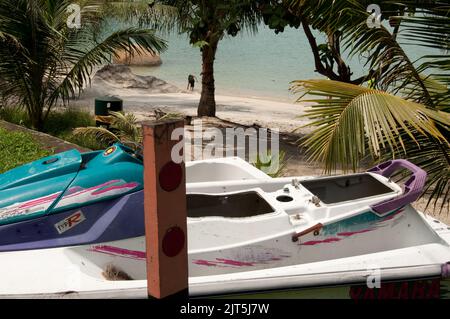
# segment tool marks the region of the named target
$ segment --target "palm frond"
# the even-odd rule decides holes
[[[96,67],[109,62],[120,51],[130,55],[161,52],[166,48],[166,43],[156,35],[155,30],[146,28],[120,28],[116,31],[99,31],[108,15],[103,5],[118,3],[137,5],[137,1],[80,0],[79,3],[82,8],[82,28],[79,30],[67,28],[67,7],[73,2],[69,0],[5,0],[0,2],[0,89],[4,98],[12,97],[17,99],[19,104],[25,106],[34,127],[41,130],[44,121],[54,105],[61,99],[64,103],[75,96],[90,83],[91,76]]]
[[[225,1],[213,0],[209,1],[193,0],[160,0],[161,3],[177,9],[176,25],[178,31],[187,33],[190,36],[191,44],[195,44],[206,40],[208,32],[210,38],[220,39],[229,34],[234,36],[241,30],[245,30],[250,33],[256,33],[260,22],[261,22],[261,17],[257,2],[250,0],[233,0]],[[209,31],[200,25],[206,26],[208,24],[215,26]]]
[[[268,150],[267,154],[262,154],[258,153],[256,158],[252,165],[272,177],[280,177],[284,168],[285,168],[287,164],[286,155],[285,151],[281,150],[278,154],[272,154],[272,152]]]
[[[109,112],[113,117],[113,121],[111,127],[116,131],[118,136],[122,141],[127,140],[134,142],[141,143],[142,141],[142,137],[141,130],[137,122],[136,116],[132,113],[128,113],[124,114],[120,112]]]
[[[296,94],[302,93],[311,96],[332,97],[330,98],[306,99],[298,98],[304,102],[311,102],[315,103],[310,109],[306,110],[304,117],[309,118],[312,122],[306,126],[315,127],[314,131],[306,136],[302,144],[306,147],[310,160],[324,162],[328,171],[335,170],[340,166],[345,170],[349,168],[356,170],[362,158],[369,154],[378,161],[384,149],[392,153],[401,152],[406,153],[405,139],[400,132],[405,132],[411,140],[418,144],[415,134],[424,135],[429,135],[443,143],[448,145],[446,138],[436,126],[436,121],[446,127],[450,127],[450,115],[446,113],[429,109],[420,104],[380,91],[345,83],[327,80],[306,80],[304,81],[293,81],[291,90]]]
[[[84,0],[80,3],[83,15],[87,21],[97,23],[102,19],[107,19],[111,17],[119,21],[135,25],[142,27],[154,29],[163,32],[170,32],[176,30],[177,24],[178,12],[175,7],[161,3],[161,1],[137,0],[132,1],[128,0]]]
[[[73,133],[74,137],[81,138],[88,138],[94,139],[100,142],[100,143],[111,144],[115,142],[120,142],[120,138],[116,135],[107,129],[102,127],[81,127],[73,130]]]
[[[437,206],[440,202],[440,211],[442,212],[445,208],[450,209],[450,146],[435,139],[430,136],[427,136],[413,132],[418,144],[407,137],[405,132],[400,132],[404,137],[408,160],[425,170],[427,173],[427,181],[424,192],[424,196],[428,197],[427,207],[432,205],[435,210],[439,208]],[[382,155],[382,160],[389,160],[393,158],[402,158],[406,156],[402,153],[386,153]]]
[[[421,15],[397,17],[392,19],[401,23],[403,27],[402,38],[408,40],[415,45],[419,45],[448,52],[450,49],[450,26],[449,22],[450,16],[450,6],[441,7],[441,11],[446,11],[446,15],[437,15],[435,14],[431,15],[427,11],[428,14],[421,16]]]
[[[422,73],[435,75],[423,69],[419,70],[417,64],[407,54],[401,42],[407,39],[411,45],[426,45],[430,47],[448,50],[449,40],[448,28],[449,24],[449,6],[433,1],[405,1],[401,2],[387,1],[370,1],[348,0],[337,1],[331,0],[288,0],[293,11],[300,16],[305,16],[312,27],[322,32],[338,32],[343,34],[346,51],[353,57],[357,55],[365,58],[367,67],[371,75],[371,79],[377,88],[396,94],[400,88],[410,87],[415,93],[414,97],[416,102],[425,104],[430,107],[437,107],[439,102],[442,101],[442,96],[435,97],[424,82]],[[372,29],[367,23],[370,13],[366,12],[367,4],[378,3],[383,9],[383,17],[398,23],[398,27],[391,32],[384,24]],[[405,9],[413,14],[409,16],[404,15]],[[433,66],[439,66],[436,62]]]
[[[167,46],[164,40],[155,35],[154,30],[134,28],[128,28],[113,33],[103,40],[97,43],[93,41],[91,32],[84,28],[83,34],[76,34],[72,40],[65,47],[64,59],[68,62],[69,70],[62,68],[61,73],[66,75],[54,92],[51,97],[52,104],[60,98],[65,101],[80,92],[82,88],[89,84],[90,78],[95,66],[103,64],[110,61],[111,57],[118,57],[118,51],[124,51],[131,55],[149,52],[153,54],[163,51]]]

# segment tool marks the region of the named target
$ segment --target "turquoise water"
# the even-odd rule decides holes
[[[313,58],[306,38],[301,30],[289,29],[282,33],[277,35],[271,30],[261,27],[256,35],[242,33],[235,38],[228,37],[223,39],[219,44],[215,65],[216,92],[219,94],[232,95],[265,97],[281,99],[293,99],[289,91],[290,81],[298,79],[315,78],[321,76],[314,72]],[[188,39],[185,35],[172,34],[163,38],[168,39],[169,49],[161,55],[164,64],[158,67],[133,67],[134,72],[141,74],[150,74],[163,79],[186,90],[188,74],[194,74],[200,82],[201,64],[201,57],[199,48],[195,48],[190,45]],[[200,83],[196,83],[196,89],[200,90]]]
[[[290,81],[300,79],[323,78],[320,74],[315,72],[314,62],[310,47],[302,29],[286,29],[284,33],[277,34],[262,25],[255,36],[244,32],[233,38],[225,38],[220,42],[215,63],[216,92],[219,94],[269,98],[292,101],[295,97],[289,92]],[[201,65],[200,50],[191,46],[186,35],[173,34],[162,36],[168,41],[169,49],[161,55],[164,64],[158,67],[133,67],[134,72],[143,75],[154,75],[186,90],[188,74],[194,74],[200,81]],[[353,57],[350,62],[351,69],[355,77],[363,74],[363,64],[358,57]],[[414,58],[426,53],[426,48],[414,47],[411,51]],[[316,34],[318,43],[325,42],[323,36]],[[200,83],[196,83],[196,90],[200,90]]]

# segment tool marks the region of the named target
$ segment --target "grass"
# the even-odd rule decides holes
[[[50,113],[44,126],[43,132],[86,148],[97,150],[106,148],[107,146],[92,138],[82,138],[73,136],[72,132],[74,128],[80,127],[95,126],[95,120],[92,114],[86,111],[76,110],[69,108],[55,111]],[[30,128],[31,124],[25,111],[22,109],[15,107],[7,107],[3,108],[0,108],[0,119]]]
[[[0,174],[21,165],[38,159],[52,154],[53,152],[43,149],[41,145],[33,139],[33,138],[29,133],[21,132],[13,132],[0,128]]]
[[[0,110],[0,119],[1,119],[8,122],[27,127],[30,127],[30,122],[26,113],[23,109],[21,109],[13,107],[1,107]]]

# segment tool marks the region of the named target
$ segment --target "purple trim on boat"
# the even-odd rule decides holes
[[[144,222],[143,190],[112,200],[81,207],[60,213],[53,214],[30,220],[0,226],[0,251],[8,251],[38,249],[98,243],[143,236],[145,235]],[[80,209],[86,219],[61,234],[59,234],[55,225],[69,217]]]
[[[446,263],[441,265],[441,277],[445,279],[448,278],[450,278],[450,262],[448,262]]]
[[[367,171],[369,172],[376,173],[388,178],[396,171],[401,168],[405,168],[412,172],[412,175],[404,185],[403,194],[395,198],[372,205],[371,209],[375,212],[381,215],[384,215],[398,208],[414,202],[421,194],[425,185],[427,174],[425,171],[406,160],[398,159],[400,160],[394,160],[383,163]]]

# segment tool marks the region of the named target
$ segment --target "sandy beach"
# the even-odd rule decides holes
[[[200,95],[198,90],[190,92],[152,76],[143,76],[134,74],[129,67],[121,65],[109,65],[98,71],[94,77],[91,86],[86,89],[78,100],[72,101],[70,105],[81,107],[93,112],[94,108],[94,99],[99,96],[112,95],[123,99],[125,112],[133,112],[144,120],[147,114],[151,113],[156,109],[160,109],[165,112],[174,112],[189,116],[196,116]],[[304,114],[305,104],[294,103],[296,97],[292,97],[292,103],[281,101],[236,96],[216,95],[216,115],[220,119],[242,125],[251,126],[255,125],[266,128],[277,129],[284,133],[289,133],[308,123],[306,119],[299,119],[300,115]],[[301,129],[296,133],[306,133],[307,129]]]
[[[286,164],[281,175],[286,176],[318,176],[324,174],[324,169],[322,165],[309,162],[304,153],[298,146],[298,139],[311,129],[302,127],[309,122],[304,118],[299,118],[304,112],[308,105],[304,103],[295,103],[294,97],[291,103],[264,99],[236,96],[216,95],[217,119],[204,119],[204,136],[208,135],[208,130],[212,128],[221,128],[241,126],[246,127],[258,127],[274,129],[278,129],[280,133],[280,149],[286,152]],[[78,100],[71,101],[71,106],[85,109],[94,112],[94,101],[95,97],[106,95],[113,95],[123,99],[125,112],[133,112],[140,122],[154,117],[154,111],[158,109],[168,113],[172,112],[195,117],[200,96],[199,91],[189,92],[157,78],[133,74],[129,68],[123,68],[119,74],[112,72],[105,74],[98,73],[94,78],[91,87],[87,88]],[[420,200],[414,205],[424,212],[426,204],[426,200]],[[440,215],[437,209],[430,207],[425,211],[436,216]],[[450,222],[450,217],[441,215],[441,219]],[[195,160],[188,151],[187,160]],[[341,170],[334,173],[341,174]],[[193,129],[189,126],[188,131]],[[359,170],[364,171],[365,167]]]
[[[304,112],[304,106],[300,104],[294,104],[249,98],[217,95],[216,98],[217,117],[224,120],[234,122],[238,124],[251,126],[256,125],[273,129],[277,128],[282,132],[290,132],[308,123],[305,119],[298,118]],[[124,110],[130,112],[137,113],[143,116],[147,113],[153,111],[158,108],[166,112],[175,112],[191,116],[196,116],[198,103],[201,95],[197,92],[191,93],[142,94],[142,92],[131,92],[123,90],[113,94],[121,97],[124,101]],[[76,102],[78,105],[93,105],[93,98],[84,98]],[[304,132],[304,128],[299,130]]]
[[[306,105],[298,103],[237,96],[216,95],[216,118],[203,119],[205,136],[209,134],[213,128],[221,128],[241,126],[246,127],[259,127],[280,131],[280,149],[285,151],[288,162],[283,173],[287,175],[320,175],[324,170],[317,165],[306,162],[305,156],[298,147],[297,140],[310,129],[302,127],[308,123],[307,119],[299,117],[304,113]],[[129,67],[121,65],[110,65],[97,72],[90,87],[86,88],[82,95],[77,100],[71,101],[70,106],[94,112],[94,101],[96,97],[108,95],[120,97],[123,101],[124,111],[134,113],[139,121],[153,118],[155,110],[160,110],[167,113],[178,113],[182,115],[196,117],[200,95],[198,91],[186,91],[162,80],[151,76],[142,76],[134,74]]]

